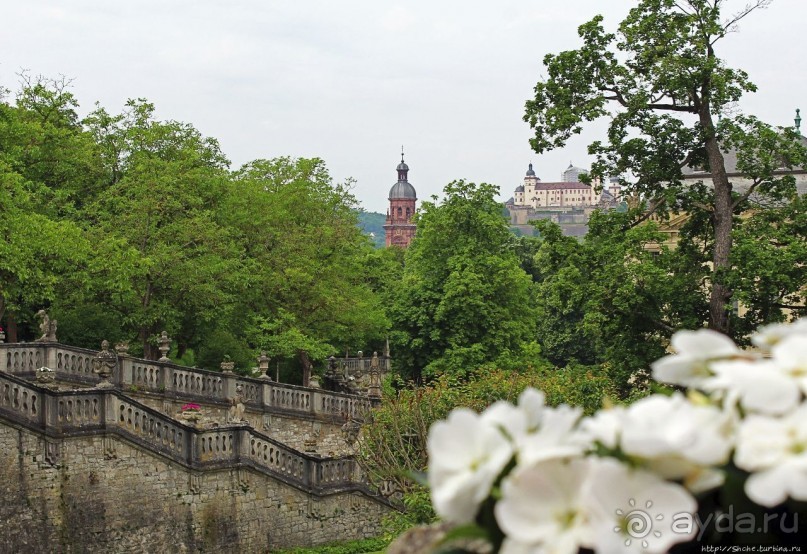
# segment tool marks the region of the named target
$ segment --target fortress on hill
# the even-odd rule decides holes
[[[529,221],[540,219],[549,219],[559,224],[566,235],[581,236],[586,233],[588,219],[593,209],[615,207],[621,199],[621,187],[617,179],[612,179],[598,191],[600,182],[595,182],[590,185],[583,182],[580,177],[588,171],[570,164],[563,172],[559,181],[549,182],[543,181],[536,175],[531,162],[522,183],[516,187],[513,196],[505,204],[510,216],[510,225],[525,234],[531,236],[533,229]]]

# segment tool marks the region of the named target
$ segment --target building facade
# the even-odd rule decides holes
[[[598,194],[593,187],[580,181],[580,175],[587,172],[584,169],[570,165],[563,173],[561,182],[543,182],[536,175],[532,164],[530,163],[522,184],[516,187],[512,203],[518,207],[527,207],[535,209],[551,207],[564,207],[581,208],[595,206],[601,203],[604,199],[615,200],[620,196],[619,184],[615,181],[609,182],[608,186],[603,187],[603,192]]]
[[[397,167],[398,180],[391,188],[389,194],[389,206],[384,227],[385,233],[385,243],[387,247],[392,246],[407,248],[415,236],[416,226],[413,222],[417,198],[415,189],[408,181],[409,166],[404,162],[404,156],[402,151],[401,160]]]

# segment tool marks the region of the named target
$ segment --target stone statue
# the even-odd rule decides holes
[[[348,415],[345,424],[340,428],[347,445],[352,447],[356,442],[358,438],[361,427],[361,424]]]
[[[41,319],[40,328],[42,335],[36,342],[57,342],[56,336],[57,324],[57,320],[51,320],[45,310],[39,310],[36,315],[37,318]]]
[[[244,419],[245,409],[244,402],[243,385],[239,382],[236,386],[236,395],[230,400],[231,404],[229,412],[230,418],[230,422],[236,423],[245,421]]]
[[[110,346],[108,340],[102,340],[101,350],[95,357],[92,363],[94,372],[98,374],[102,381],[97,386],[100,388],[109,388],[113,387],[110,379],[117,365],[117,356],[114,352],[110,350]]]

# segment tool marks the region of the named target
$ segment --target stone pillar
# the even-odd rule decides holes
[[[370,365],[370,376],[368,388],[368,397],[377,399],[381,397],[381,388],[380,373],[379,360],[377,352],[374,352]]]
[[[43,349],[43,354],[42,358],[44,366],[56,370],[57,368],[57,350],[58,348],[55,343],[51,343],[45,342],[39,347]]]
[[[113,383],[115,384],[120,388],[127,384],[131,384],[133,380],[132,375],[132,359],[128,352],[129,346],[128,340],[116,343],[115,350],[118,356],[118,362],[119,370],[113,377]]]

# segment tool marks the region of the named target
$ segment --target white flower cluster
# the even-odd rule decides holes
[[[429,483],[436,512],[443,520],[458,524],[472,523],[485,499],[493,499],[496,522],[505,535],[501,553],[577,552],[580,546],[600,552],[665,552],[675,543],[694,539],[697,528],[670,530],[677,515],[697,513],[695,494],[721,486],[729,462],[750,473],[745,485],[746,496],[763,507],[774,507],[789,498],[807,501],[807,319],[789,325],[777,324],[762,328],[752,339],[761,352],[742,351],[726,336],[707,330],[677,332],[671,342],[676,352],[652,364],[654,380],[690,388],[688,394],[652,395],[629,405],[604,409],[591,417],[583,417],[581,410],[567,406],[546,407],[543,393],[534,389],[524,390],[516,405],[498,401],[481,414],[462,408],[454,410],[446,420],[434,423],[429,434]],[[643,522],[646,532],[637,533],[631,516],[641,512],[654,518]]]

